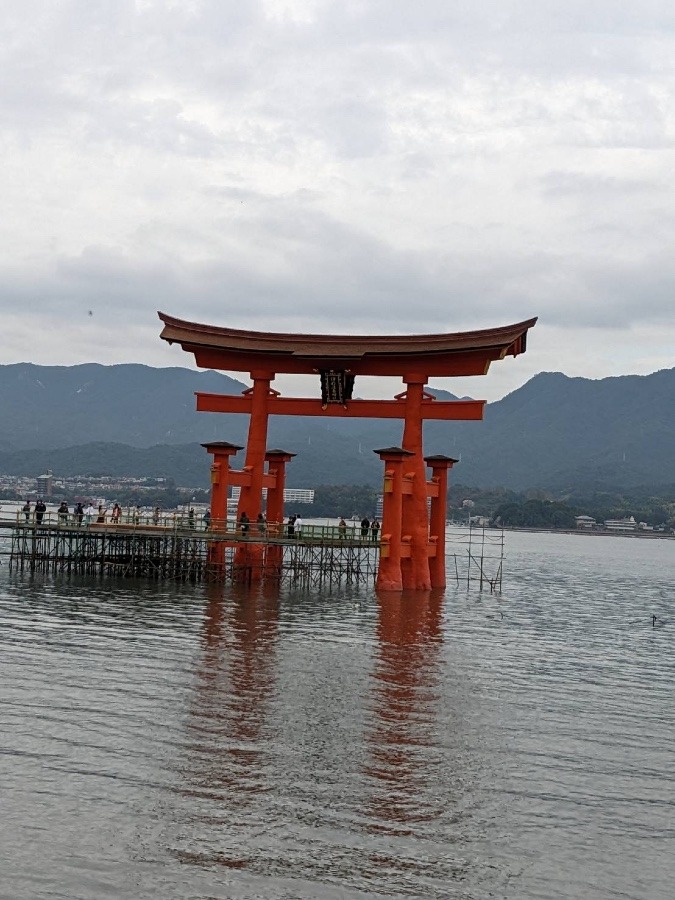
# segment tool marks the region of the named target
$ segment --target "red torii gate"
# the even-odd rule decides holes
[[[377,587],[381,590],[427,589],[445,586],[444,540],[446,515],[447,471],[457,460],[443,456],[423,457],[422,434],[423,420],[482,420],[485,400],[438,401],[424,389],[430,377],[485,375],[493,361],[525,352],[527,332],[536,322],[536,318],[495,329],[431,335],[387,336],[311,335],[255,332],[187,322],[158,312],[164,326],[160,337],[194,354],[198,367],[249,373],[254,385],[238,396],[196,393],[198,411],[244,413],[250,416],[244,471],[229,472],[229,457],[240,448],[220,441],[205,445],[214,458],[211,516],[214,520],[226,518],[227,484],[240,484],[239,513],[246,511],[253,523],[262,509],[262,487],[272,491],[274,508],[283,502],[283,467],[293,454],[266,450],[268,415],[388,418],[404,420],[402,446],[376,450],[385,464],[384,502]],[[392,400],[351,400],[352,382],[357,375],[400,376],[406,388]],[[314,374],[321,373],[322,397],[314,399],[283,397],[270,386],[277,374]],[[432,468],[432,480],[427,483],[426,464]],[[426,498],[431,497],[430,517]],[[256,554],[253,545],[246,552]]]

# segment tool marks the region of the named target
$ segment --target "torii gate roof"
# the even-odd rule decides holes
[[[498,328],[456,333],[406,335],[351,335],[293,334],[249,331],[189,322],[158,312],[164,326],[160,337],[170,343],[180,343],[184,350],[194,353],[197,365],[206,368],[247,372],[263,369],[276,373],[309,374],[322,369],[345,369],[359,375],[398,375],[413,371],[435,376],[485,374],[491,362],[509,355],[515,356],[525,351],[527,332],[537,322],[536,318]]]

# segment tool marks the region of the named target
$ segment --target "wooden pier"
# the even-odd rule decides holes
[[[332,526],[304,525],[300,535],[288,535],[283,525],[268,525],[264,532],[242,534],[232,522],[215,522],[207,530],[182,517],[171,517],[155,525],[152,520],[80,524],[71,520],[61,522],[52,514],[39,523],[18,518],[11,526],[10,571],[96,577],[143,578],[184,582],[229,582],[274,581],[304,588],[374,583],[379,556],[379,542],[362,536],[359,528],[340,529]],[[241,552],[242,548],[255,548],[255,553]]]

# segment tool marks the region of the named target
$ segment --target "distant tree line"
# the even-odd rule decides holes
[[[516,527],[526,527],[560,529],[571,529],[575,527],[576,510],[563,503],[538,499],[530,499],[523,502],[512,502],[500,505],[495,512],[493,518],[494,524]]]
[[[545,491],[535,490],[521,493],[502,489],[485,490],[458,485],[450,489],[450,518],[460,510],[459,519],[468,514],[462,508],[463,500],[470,499],[473,503],[470,515],[480,515],[491,519],[494,523],[514,527],[537,527],[555,529],[575,528],[575,516],[588,515],[600,523],[608,519],[634,517],[637,522],[644,522],[655,527],[675,528],[675,485],[666,485],[659,488],[638,488],[628,491],[606,491],[575,489],[565,492],[563,496],[553,496]]]
[[[557,497],[540,490],[518,492],[499,487],[486,489],[452,484],[449,489],[447,519],[465,520],[468,516],[482,516],[504,525],[514,527],[535,527],[566,530],[576,526],[575,516],[588,514],[600,522],[607,519],[634,516],[635,520],[655,526],[675,527],[675,485],[666,486],[656,491],[648,488],[625,492],[578,491],[569,496]],[[322,485],[316,488],[314,503],[309,514],[316,517],[353,516],[374,516],[381,491],[368,485]],[[473,504],[469,510],[463,507],[464,500],[470,500]]]
[[[341,517],[350,518],[355,515],[359,518],[364,516],[373,517],[376,512],[377,502],[380,491],[368,485],[320,485],[315,490],[314,502],[308,514],[314,517]]]

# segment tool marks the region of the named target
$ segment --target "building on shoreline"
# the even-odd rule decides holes
[[[285,503],[311,504],[314,502],[315,490],[306,488],[284,488],[283,497]],[[238,502],[241,492],[241,486],[231,486],[231,500]],[[263,498],[267,499],[267,488],[262,489]]]
[[[604,528],[609,531],[624,532],[634,531],[638,529],[638,524],[632,514],[630,517],[619,519],[609,519],[604,521]]]
[[[575,516],[575,520],[577,529],[589,530],[597,527],[597,523],[594,517],[586,515]]]

